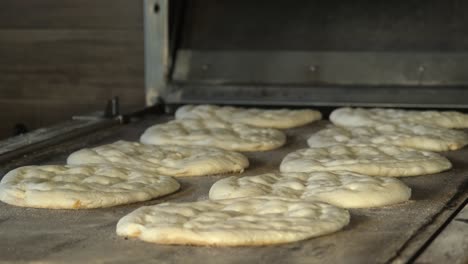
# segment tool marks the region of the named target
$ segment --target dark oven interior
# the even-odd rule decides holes
[[[329,106],[352,105],[453,108],[466,108],[468,76],[465,72],[468,68],[468,17],[464,14],[468,7],[468,3],[464,1],[417,0],[405,1],[285,1],[219,1],[213,0],[169,1],[167,14],[162,10],[163,6],[154,7],[151,0],[147,2],[147,18],[153,16],[168,16],[168,60],[164,74],[164,85],[155,85],[147,79],[147,86],[158,86],[160,97],[167,103],[195,103],[199,102],[268,105],[300,105]],[[157,70],[147,55],[147,75],[153,75]],[[151,38],[147,38],[147,50],[162,48]],[[156,26],[147,20],[146,32],[154,32]]]

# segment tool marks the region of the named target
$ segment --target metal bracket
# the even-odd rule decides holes
[[[144,0],[144,23],[145,45],[145,83],[146,105],[151,106],[156,104],[159,98],[164,96],[168,77],[170,57],[169,48],[169,0]]]
[[[105,108],[104,111],[98,111],[86,114],[87,115],[78,115],[72,116],[72,120],[94,121],[109,119],[113,119],[118,120],[121,124],[123,118],[120,112],[120,108],[119,97],[115,96],[117,97],[111,98],[113,99],[108,100]]]

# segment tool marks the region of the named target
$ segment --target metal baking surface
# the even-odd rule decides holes
[[[350,210],[352,216],[350,224],[343,230],[333,234],[298,242],[280,245],[255,247],[229,247],[223,248],[209,247],[158,245],[116,236],[115,230],[117,221],[123,216],[144,205],[152,205],[167,201],[176,202],[194,201],[207,199],[208,190],[215,181],[231,175],[178,178],[182,186],[181,190],[174,194],[146,202],[102,209],[82,210],[51,210],[15,207],[0,202],[0,261],[20,261],[125,263],[131,262],[148,263],[344,263],[383,263],[390,262],[401,263],[416,260],[424,248],[428,247],[433,236],[443,224],[455,214],[467,197],[468,149],[444,153],[452,162],[455,168],[447,172],[426,176],[401,178],[413,191],[411,202],[380,208]],[[21,159],[2,164],[2,173],[20,165],[33,164],[63,164],[68,154],[75,150],[86,146],[90,147],[119,140],[137,140],[146,127],[156,123],[170,120],[170,116],[152,116],[131,124],[104,129],[27,156]],[[326,120],[303,127],[287,130],[288,142],[286,146],[277,150],[265,152],[246,153],[251,162],[251,167],[241,175],[246,176],[277,170],[280,162],[287,153],[306,146],[307,137],[327,124]]]

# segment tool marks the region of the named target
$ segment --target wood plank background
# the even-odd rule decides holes
[[[39,1],[17,0],[2,0],[0,4],[0,138],[11,136],[15,123],[24,123],[28,128],[33,129],[69,119],[72,115],[81,114],[104,109],[106,100],[119,95],[123,109],[134,109],[144,106],[143,32],[142,1],[122,0],[43,0]]]

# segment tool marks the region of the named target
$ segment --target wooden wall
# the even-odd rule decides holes
[[[107,99],[118,95],[124,108],[135,108],[144,106],[144,92],[142,10],[142,1],[128,0],[0,0],[0,138],[9,136],[15,123],[24,123],[30,128],[37,128],[68,119],[73,115],[86,113],[103,109]]]

